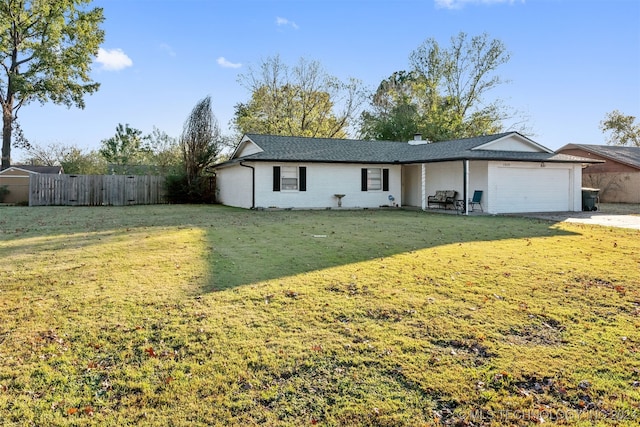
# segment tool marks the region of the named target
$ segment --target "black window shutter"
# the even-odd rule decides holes
[[[299,167],[299,191],[306,191],[306,167]]]
[[[382,175],[383,184],[382,182],[383,190],[384,191],[389,191],[389,169],[383,169],[382,171],[383,177]]]
[[[366,168],[362,168],[361,171],[361,191],[367,191],[367,170]]]
[[[281,175],[281,170],[280,166],[274,166],[273,169],[273,191],[280,191]]]

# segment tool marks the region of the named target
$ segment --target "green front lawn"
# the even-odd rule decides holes
[[[640,421],[640,231],[508,217],[468,217],[395,210],[331,211],[247,211],[216,206],[138,206],[117,208],[0,207],[0,425],[74,426],[343,425],[399,426],[434,425],[528,425],[533,423],[583,425],[637,425]]]

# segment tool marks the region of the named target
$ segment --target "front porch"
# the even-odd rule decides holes
[[[465,213],[460,209],[453,209],[431,208],[423,209],[419,206],[404,205],[400,209],[406,210],[417,211],[421,211],[428,214],[434,214],[457,215],[464,215]],[[479,208],[475,210],[471,210],[465,215],[470,216],[481,216],[492,215],[488,213],[480,211]]]
[[[402,178],[403,204],[417,207],[425,211],[452,212],[459,214],[470,214],[475,211],[486,211],[487,177],[488,161],[457,161],[428,163],[404,165],[402,171]],[[474,193],[479,191],[482,195],[480,200],[473,200]]]

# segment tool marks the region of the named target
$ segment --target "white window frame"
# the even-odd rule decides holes
[[[382,168],[367,168],[367,191],[382,191],[383,185],[383,173]],[[377,176],[371,176],[377,173]],[[375,182],[378,184],[374,187]]]
[[[280,187],[281,191],[299,191],[299,166],[294,166],[284,165],[281,166],[280,179]]]

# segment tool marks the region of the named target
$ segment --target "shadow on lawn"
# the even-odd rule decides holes
[[[205,293],[298,274],[385,257],[412,251],[457,243],[574,235],[570,232],[555,228],[547,221],[535,219],[486,216],[469,217],[440,214],[426,214],[419,211],[381,210],[337,211],[235,211],[229,213],[233,219],[229,222],[234,232],[226,233],[215,227],[206,234],[212,249],[211,260],[210,283],[204,288]]]
[[[548,221],[526,218],[483,216],[470,217],[390,209],[342,211],[250,211],[226,207],[201,205],[183,206],[156,205],[123,207],[72,207],[2,208],[0,215],[0,250],[38,252],[93,245],[102,239],[125,239],[127,248],[151,234],[186,228],[196,228],[204,232],[205,252],[193,255],[203,258],[209,268],[207,281],[201,285],[202,292],[217,291],[268,280],[429,248],[457,243],[572,235],[572,233],[552,227]]]

